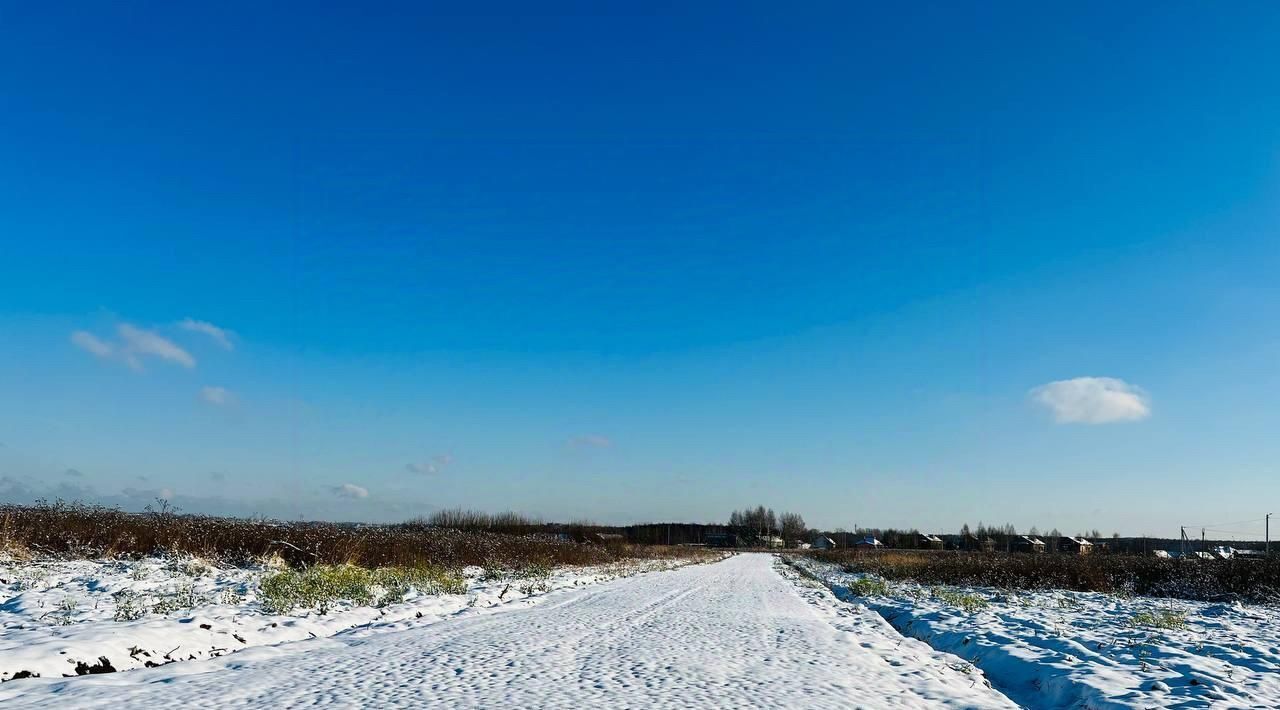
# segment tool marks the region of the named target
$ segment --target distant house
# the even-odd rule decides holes
[[[601,544],[621,544],[626,542],[626,539],[624,535],[616,533],[596,533],[589,537],[594,542]]]
[[[979,552],[994,552],[996,547],[995,540],[990,537],[980,539],[978,536],[970,532],[961,535],[956,543],[956,548],[964,551]]]
[[[820,536],[815,538],[812,543],[812,548],[815,549],[828,550],[837,548],[834,540],[829,537]]]
[[[1012,542],[1012,549],[1014,552],[1037,553],[1043,553],[1047,550],[1045,542],[1039,539],[1024,535],[1013,539]]]
[[[1087,540],[1083,538],[1069,537],[1062,537],[1059,541],[1059,551],[1063,553],[1081,555],[1090,554],[1093,550],[1093,545]]]
[[[918,549],[940,550],[944,549],[944,542],[942,538],[934,535],[921,533],[917,542]]]
[[[780,549],[785,546],[785,542],[781,537],[773,536],[769,536],[762,539],[763,546],[770,549]]]
[[[707,532],[704,536],[704,543],[709,547],[729,548],[740,546],[740,541],[737,534],[730,532]]]
[[[862,550],[870,550],[881,549],[884,547],[883,543],[871,535],[867,535],[854,543],[854,548]]]

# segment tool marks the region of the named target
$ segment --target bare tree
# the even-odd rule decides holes
[[[779,532],[780,526],[778,517],[772,508],[767,508],[761,504],[753,508],[746,508],[740,511],[732,511],[728,523],[740,533],[762,540]]]
[[[803,518],[799,513],[783,512],[780,517],[780,525],[782,536],[785,540],[795,540],[802,539],[805,535],[807,528]]]

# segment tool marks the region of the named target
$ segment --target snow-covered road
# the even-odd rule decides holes
[[[936,653],[919,641],[903,638],[871,611],[834,601],[824,590],[807,587],[778,573],[771,555],[743,553],[722,562],[642,575],[588,588],[553,592],[529,608],[460,617],[402,631],[360,632],[245,651],[221,658],[106,675],[66,679],[27,679],[0,686],[0,704],[7,708],[35,706],[88,707],[290,707],[320,705],[358,707],[420,706],[479,707],[1014,707],[955,658]]]

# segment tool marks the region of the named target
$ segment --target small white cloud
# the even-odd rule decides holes
[[[363,499],[368,497],[369,493],[367,489],[350,483],[345,483],[332,489],[332,492],[337,496],[350,499]]]
[[[203,400],[208,403],[217,406],[225,406],[235,403],[235,394],[223,387],[213,386],[205,386],[200,390],[200,395]]]
[[[234,345],[232,341],[233,332],[215,325],[208,322],[195,320],[191,318],[186,318],[178,324],[182,329],[207,335],[223,348],[227,350],[234,350]]]
[[[123,344],[122,349],[128,363],[136,369],[141,368],[140,357],[150,356],[173,362],[188,368],[194,368],[197,362],[189,353],[171,341],[152,331],[143,330],[127,323],[122,323],[116,328]]]
[[[64,475],[69,476],[67,477],[81,478],[85,475],[80,470],[73,468],[69,468],[64,471]]]
[[[1115,378],[1103,377],[1080,377],[1074,379],[1051,382],[1030,390],[1030,396],[1034,401],[1048,408],[1058,423],[1075,423],[1098,424],[1142,420],[1150,415],[1149,398],[1142,389]]]
[[[410,463],[405,466],[406,471],[416,474],[429,475],[439,473],[453,461],[453,457],[448,454],[440,454],[432,457],[430,462]]]
[[[609,448],[613,446],[613,441],[609,438],[605,436],[596,434],[590,434],[573,437],[568,442],[568,446],[572,448]]]
[[[434,474],[439,472],[439,468],[433,463],[410,463],[405,466],[406,470],[411,473],[418,474],[429,475]]]
[[[141,489],[133,487],[125,487],[121,492],[122,495],[128,498],[140,500],[153,501],[157,499],[171,500],[175,497],[172,489],[167,487],[163,487],[159,489]],[[146,477],[138,476],[139,481],[145,481]]]
[[[114,353],[114,346],[85,331],[76,331],[71,334],[71,342],[78,347],[100,358],[108,358]]]

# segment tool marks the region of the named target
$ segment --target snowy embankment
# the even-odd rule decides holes
[[[271,613],[265,608],[260,582],[281,570],[269,565],[250,568],[218,567],[190,557],[136,560],[0,560],[0,682],[31,677],[63,677],[158,666],[173,662],[213,658],[247,648],[329,636],[357,627],[392,630],[433,621],[461,612],[532,603],[535,597],[552,590],[587,585],[636,574],[681,566],[685,561],[653,560],[626,562],[597,567],[528,570],[503,573],[475,568],[464,569],[465,593],[427,594],[411,587],[392,598],[382,596],[362,604],[339,600],[320,608],[299,608],[286,613]]]
[[[1019,704],[1034,708],[1280,707],[1280,608],[1199,602],[1064,591],[1015,593],[982,588],[924,587],[910,583],[888,582],[799,556],[791,563],[828,586],[840,598],[872,608],[904,634],[924,641],[934,648],[954,654],[982,669],[993,685]]]

